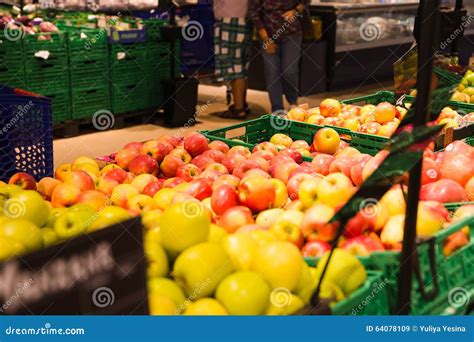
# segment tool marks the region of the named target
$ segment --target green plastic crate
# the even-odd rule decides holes
[[[167,24],[168,23],[164,20],[158,19],[148,19],[143,22],[145,29],[146,27],[147,33],[147,41],[150,42],[160,42],[162,38],[161,33],[161,27]]]
[[[41,94],[51,99],[52,105],[52,114],[54,123],[59,123],[67,121],[72,119],[70,100],[70,95],[68,89],[57,92],[51,91],[50,92],[46,91]]]
[[[422,284],[428,292],[435,291],[433,273],[430,267],[430,251],[434,250],[436,270],[439,286],[439,290],[434,298],[425,299],[420,291],[420,282],[415,279],[412,291],[412,304],[411,313],[415,315],[425,315],[440,314],[447,302],[449,291],[456,287],[474,287],[474,217],[468,217],[439,232],[430,242],[422,243],[417,246]],[[397,314],[398,282],[400,259],[400,253],[393,251],[384,251],[382,252],[374,252],[369,256],[362,256],[358,257],[367,269],[383,271],[385,280],[387,284],[386,289],[389,300],[391,314]],[[471,238],[469,244],[458,250],[451,256],[445,257],[442,252],[443,241],[450,235],[467,226],[470,228]],[[318,258],[304,258],[307,264],[314,267],[317,262]]]
[[[384,279],[383,272],[367,270],[367,279],[365,283],[348,297],[343,300],[332,305],[331,308],[333,315],[351,315],[355,316],[368,315],[389,315],[389,306],[386,288],[387,285]]]
[[[92,118],[94,114],[98,111],[103,110],[109,110],[110,106],[109,86],[101,86],[99,87],[89,87],[77,89],[73,89],[71,94],[71,100],[72,118],[76,120],[81,119],[87,119]]]
[[[133,80],[138,83],[139,81],[146,80],[147,76],[147,54],[146,45],[142,44],[133,44],[129,45],[119,44],[110,45],[110,68],[111,82],[115,84],[126,84]]]
[[[148,84],[146,79],[141,81],[135,82],[130,82],[124,85],[112,84],[112,90],[111,105],[113,113],[117,115],[141,110],[149,108],[148,91]]]
[[[0,84],[4,85],[8,85],[12,87],[26,88],[26,77],[22,52],[22,39],[14,40],[10,40],[5,37],[3,30],[0,30]]]

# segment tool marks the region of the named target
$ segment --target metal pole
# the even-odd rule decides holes
[[[431,82],[436,39],[434,27],[438,24],[438,12],[440,0],[421,0],[419,14],[418,60],[417,93],[414,122],[414,126],[421,126],[427,123],[430,114],[429,107],[431,95]],[[400,266],[398,314],[402,315],[406,315],[410,314],[413,271],[416,243],[416,228],[419,198],[421,183],[422,160],[420,159],[410,172],[404,234],[403,246],[401,257]]]

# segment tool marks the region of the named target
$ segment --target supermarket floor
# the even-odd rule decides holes
[[[220,118],[214,114],[226,109],[226,88],[206,85],[199,85],[199,121],[194,127],[169,129],[161,126],[147,124],[116,130],[110,130],[88,134],[72,138],[54,140],[54,158],[56,167],[63,163],[71,162],[79,156],[102,156],[115,152],[128,142],[151,140],[162,134],[177,134],[186,135],[192,131],[218,128],[237,123],[239,121]],[[385,89],[389,91],[390,83],[384,84],[375,84],[354,89],[328,93],[323,93],[300,99],[299,103],[308,103],[312,106],[316,106],[324,99],[330,97],[341,99],[352,98],[369,94]],[[252,110],[252,115],[249,119],[256,118],[261,115],[270,112],[270,104],[266,92],[251,90],[248,95],[248,101]]]

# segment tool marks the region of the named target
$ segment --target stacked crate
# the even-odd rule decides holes
[[[105,30],[82,28],[64,28],[68,31],[69,49],[69,63],[72,117],[76,120],[92,118],[97,111],[104,110],[110,110],[110,99],[109,76],[107,34]]]
[[[62,122],[71,119],[69,86],[68,63],[67,34],[62,33],[40,33],[33,35],[26,35],[23,40],[23,59],[26,76],[27,90],[35,92],[52,99],[53,122]]]
[[[2,30],[0,33],[0,85],[7,85],[12,87],[25,88],[26,84],[25,72],[22,51],[22,33],[18,31],[19,37]]]

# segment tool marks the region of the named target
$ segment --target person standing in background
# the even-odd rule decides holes
[[[247,75],[249,63],[249,52],[251,41],[251,25],[246,19],[248,8],[248,0],[214,0],[214,14],[216,19],[215,30],[215,67],[217,80],[226,82],[231,88],[233,97],[233,103],[226,112],[220,113],[219,116],[225,118],[245,119],[250,112],[249,108],[246,101],[247,89]]]
[[[271,104],[273,112],[284,110],[283,96],[284,94],[291,107],[297,106],[297,101],[299,94],[299,64],[303,35],[303,27],[302,23],[303,13],[311,0],[250,0],[249,16],[252,18],[254,25],[258,31],[258,35],[262,42],[265,76]]]

